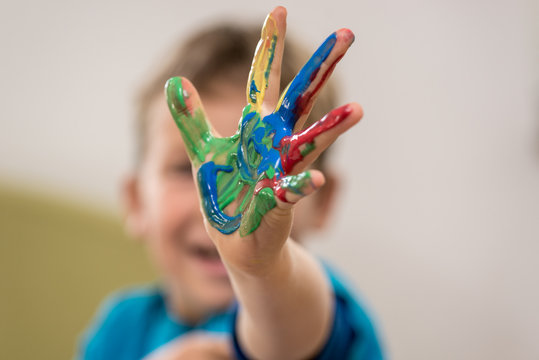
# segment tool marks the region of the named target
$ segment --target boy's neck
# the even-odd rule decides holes
[[[180,290],[173,291],[172,289],[167,289],[165,295],[165,304],[169,313],[177,319],[183,324],[190,326],[195,326],[205,322],[208,318],[217,313],[226,310],[228,306],[218,309],[205,306],[199,301],[197,301],[184,292]]]

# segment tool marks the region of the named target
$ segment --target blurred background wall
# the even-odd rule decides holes
[[[360,125],[340,140],[334,166],[342,175],[342,191],[331,228],[314,238],[312,248],[334,263],[352,280],[375,315],[384,337],[388,354],[395,359],[539,359],[539,261],[539,46],[538,6],[535,1],[426,1],[336,1],[322,3],[305,0],[280,2],[289,9],[289,32],[313,49],[325,36],[339,27],[349,27],[356,33],[356,42],[335,72],[341,85],[342,102],[357,101],[365,107],[365,116]],[[39,1],[0,2],[0,184],[0,345],[0,358],[64,358],[73,355],[75,341],[105,294],[119,287],[154,278],[140,245],[123,237],[119,214],[118,183],[131,164],[133,149],[132,137],[133,89],[179,38],[213,21],[227,19],[258,24],[275,4],[250,1]]]

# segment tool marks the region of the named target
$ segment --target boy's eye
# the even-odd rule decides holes
[[[171,172],[181,175],[187,175],[191,176],[192,172],[192,168],[190,163],[184,163],[180,164],[174,164],[169,168]]]

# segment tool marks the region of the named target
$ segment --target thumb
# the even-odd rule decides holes
[[[325,182],[325,177],[319,170],[309,170],[296,175],[287,176],[274,183],[272,187],[265,187],[260,190],[254,195],[253,200],[245,213],[241,223],[240,234],[243,237],[250,234],[261,225],[262,231],[266,230],[276,234],[282,231],[285,239],[289,236],[286,233],[290,231],[292,221],[293,205],[303,198],[311,194],[321,187]]]
[[[325,178],[323,173],[317,170],[309,170],[299,174],[287,176],[278,181],[274,189],[277,200],[277,207],[281,209],[290,209],[296,203],[303,198],[313,193],[325,184]]]

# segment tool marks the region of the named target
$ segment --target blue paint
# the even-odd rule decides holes
[[[249,145],[252,140],[250,134],[252,129],[258,125],[260,116],[255,112],[244,112],[242,119],[240,130],[240,141],[238,145],[237,156],[237,164],[236,164],[242,178],[245,179],[253,179],[256,173],[256,168],[250,162],[248,158]]]
[[[328,57],[337,41],[337,37],[336,33],[332,33],[322,44],[294,78],[287,90],[280,107],[277,112],[284,122],[284,128],[292,130],[298,118],[302,115],[303,109],[299,108],[298,100],[305,92],[318,73],[321,65]],[[274,146],[279,143],[282,137],[278,138],[279,139],[274,138]]]
[[[257,102],[257,95],[255,94],[260,93],[260,91],[256,86],[256,84],[254,80],[252,80],[250,86],[250,92],[249,96],[252,102],[255,103]]]
[[[218,204],[217,185],[217,174],[219,171],[230,172],[233,170],[233,166],[217,165],[212,161],[205,163],[200,167],[197,175],[200,189],[202,196],[204,210],[210,223],[221,232],[225,234],[229,234],[235,231],[239,228],[241,221],[241,214],[232,217],[222,212]]]

